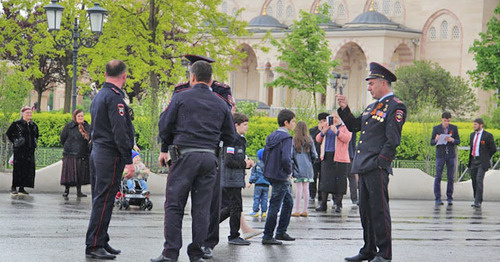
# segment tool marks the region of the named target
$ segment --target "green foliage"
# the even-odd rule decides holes
[[[485,122],[485,126],[491,128],[500,129],[500,107],[498,108],[497,108],[490,114],[486,114],[482,116]]]
[[[250,118],[256,115],[257,112],[256,111],[258,107],[258,102],[243,101],[239,101],[238,103],[237,101],[237,106],[236,111],[244,114],[248,117]]]
[[[485,90],[497,90],[497,103],[500,103],[500,21],[498,17],[500,14],[500,2],[496,8],[492,17],[488,23],[486,33],[480,32],[479,35],[480,39],[475,39],[471,48],[470,46],[469,52],[474,54],[474,60],[476,61],[477,65],[476,69],[468,71],[475,86],[480,87]]]
[[[313,14],[300,10],[300,20],[294,22],[291,28],[292,31],[279,41],[275,39],[271,36],[271,44],[277,48],[279,53],[278,60],[283,61],[287,67],[277,67],[276,70],[280,75],[273,81],[265,85],[268,87],[286,86],[290,88],[308,92],[314,96],[315,93],[325,93],[325,86],[328,86],[329,77],[332,71],[340,62],[331,59],[332,53],[325,38],[325,32],[319,25],[325,22],[328,16],[327,8],[323,7],[320,14]],[[314,109],[317,110],[316,101],[314,98]]]
[[[438,64],[428,61],[414,61],[412,65],[399,68],[396,72],[398,79],[394,86],[395,94],[405,102],[410,114],[418,113],[423,108],[430,106],[440,109],[440,111],[452,111],[456,116],[468,114],[477,110],[475,96],[465,80],[457,76],[453,76]]]

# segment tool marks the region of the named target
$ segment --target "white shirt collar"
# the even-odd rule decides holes
[[[389,96],[394,95],[394,93],[392,92],[390,92],[378,100],[380,102],[385,98]]]

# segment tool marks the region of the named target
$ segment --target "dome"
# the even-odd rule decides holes
[[[336,23],[331,21],[328,17],[322,14],[315,14],[319,17],[318,19],[326,20],[318,25],[323,29],[336,28],[340,28],[341,26],[337,24]]]
[[[267,28],[283,28],[283,29],[287,28],[287,26],[283,24],[281,24],[278,20],[271,16],[267,15],[261,15],[254,18],[249,22],[248,27]]]
[[[363,13],[359,15],[351,22],[345,24],[344,27],[373,27],[394,28],[398,28],[399,26],[397,23],[393,22],[384,15],[378,12],[374,11],[369,11]]]

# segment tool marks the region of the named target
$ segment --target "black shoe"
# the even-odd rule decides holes
[[[160,256],[154,259],[149,260],[152,262],[177,262],[177,259],[169,258],[166,257],[162,255],[160,255]]]
[[[18,195],[18,191],[14,188],[12,188],[10,192],[11,195],[16,196]]]
[[[340,213],[341,211],[341,207],[338,205],[337,205],[334,211],[337,213]]]
[[[282,245],[282,242],[277,240],[274,238],[268,239],[264,239],[263,237],[262,242],[262,244],[265,245]]]
[[[98,248],[92,251],[90,250],[86,250],[86,256],[90,258],[105,259],[112,259],[116,258],[116,256],[108,253],[104,248]]]
[[[448,205],[449,206],[453,205],[453,201],[451,200],[449,200],[447,201]]]
[[[326,212],[327,210],[327,206],[325,205],[321,205],[317,207],[316,208],[315,210],[319,212]]]
[[[30,194],[23,189],[25,188],[19,188],[18,193],[24,195],[28,195]]]
[[[366,255],[364,254],[360,254],[360,253],[356,255],[351,257],[347,257],[346,256],[345,261],[355,262],[359,262],[367,260],[371,260],[375,257],[373,256]]]
[[[378,256],[377,256],[373,259],[369,261],[372,262],[388,262],[392,261],[390,259],[386,259],[382,257]]]
[[[82,193],[83,192],[78,192],[77,195],[77,197],[87,197],[87,195]]]
[[[205,259],[209,259],[213,258],[213,249],[209,247],[202,247],[202,250],[204,254],[203,254],[202,258]]]
[[[113,248],[108,244],[103,248],[109,253],[115,255],[117,255],[121,253],[121,250],[118,250]]]
[[[190,259],[190,262],[202,262],[206,261],[202,258],[197,258],[199,259]]]
[[[238,238],[233,238],[228,240],[228,243],[232,245],[250,245],[250,242],[240,237],[236,237]]]
[[[295,238],[292,237],[286,233],[282,233],[284,234],[277,234],[275,237],[275,239],[279,240],[288,241],[295,241]]]
[[[475,203],[470,206],[476,208],[481,208],[481,204],[477,203]]]
[[[64,197],[68,197],[69,193],[69,191],[65,191],[62,195]]]

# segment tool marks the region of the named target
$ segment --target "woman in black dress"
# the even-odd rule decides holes
[[[32,111],[30,107],[23,107],[21,111],[21,119],[13,122],[7,130],[6,135],[13,144],[14,159],[13,172],[13,176],[11,192],[12,195],[16,195],[20,194],[24,195],[28,195],[24,188],[27,187],[34,188],[35,170],[35,149],[37,146],[37,140],[39,135],[38,131],[38,127],[32,120]],[[18,186],[19,190],[15,190]]]
[[[65,185],[65,190],[62,196],[67,197],[69,194],[70,187],[76,186],[77,190],[77,197],[84,197],[88,196],[81,192],[81,186],[84,185],[90,184],[89,158],[90,154],[90,126],[84,119],[84,112],[80,109],[78,109],[73,112],[72,121],[65,126],[60,135],[61,141],[64,147],[63,156],[63,162],[61,178],[61,185]]]

